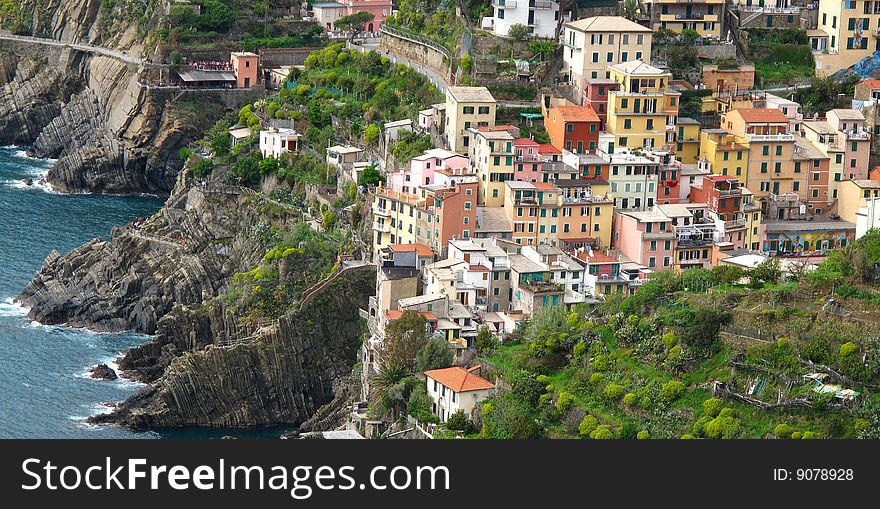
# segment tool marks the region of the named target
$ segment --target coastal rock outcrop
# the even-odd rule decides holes
[[[140,225],[112,229],[109,241],[98,237],[63,256],[56,251],[49,255],[40,270],[16,299],[30,309],[30,318],[45,324],[64,324],[101,331],[119,331],[130,330],[151,334],[156,333],[158,321],[176,305],[196,304],[215,295],[234,272],[254,266],[266,251],[262,239],[248,234],[256,224],[268,224],[269,219],[262,217],[252,195],[242,195],[242,189],[223,186],[181,186],[180,191],[172,196],[161,211]]]
[[[320,408],[334,399],[337,384],[350,373],[366,324],[358,315],[358,309],[366,307],[374,286],[375,269],[365,266],[348,270],[306,302],[302,309],[283,316],[273,325],[251,331],[236,325],[221,304],[211,303],[198,307],[177,307],[160,322],[160,332],[154,340],[127,353],[119,365],[125,370],[134,370],[142,380],[159,375],[155,382],[119,406],[113,413],[92,417],[93,423],[114,423],[137,427],[199,426],[234,427],[289,424],[296,425],[307,420]]]
[[[117,373],[111,368],[105,364],[99,364],[91,369],[90,374],[92,378],[103,380],[114,380],[118,379]]]

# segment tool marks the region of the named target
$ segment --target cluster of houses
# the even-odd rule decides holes
[[[447,87],[445,99],[409,121],[408,127],[434,133],[443,146],[426,151],[400,170],[387,170],[386,181],[372,192],[373,256],[377,267],[376,292],[369,309],[370,335],[363,348],[364,375],[380,371],[385,327],[409,310],[424,316],[431,333],[446,338],[459,361],[465,361],[481,326],[504,338],[545,307],[599,304],[611,292],[635,293],[653,272],[730,264],[750,268],[773,256],[814,262],[830,250],[847,245],[870,228],[879,226],[880,171],[868,172],[874,121],[866,108],[834,109],[814,118],[805,118],[796,102],[763,92],[721,86],[703,101],[703,109],[715,115],[710,123],[679,116],[681,92],[667,69],[649,64],[653,31],[621,17],[601,16],[563,24],[567,72],[579,89],[576,102],[547,94],[541,98],[541,115],[550,144],[522,136],[517,126],[496,123],[497,100],[483,87]],[[491,393],[492,387],[476,373],[457,367],[428,375],[429,392],[442,421],[458,408],[470,412],[476,407],[460,388]],[[880,100],[880,87],[868,82],[867,93]],[[716,69],[709,69],[713,80],[731,79]]]

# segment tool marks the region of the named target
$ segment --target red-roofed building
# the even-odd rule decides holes
[[[561,160],[562,151],[550,144],[539,144],[539,152],[544,162],[555,161]]]
[[[481,367],[478,365],[468,369],[457,366],[443,369],[425,371],[427,394],[433,399],[432,410],[441,422],[446,422],[450,416],[461,409],[469,418],[477,408],[479,402],[492,396],[495,391],[495,385],[478,375]]]
[[[574,152],[579,154],[594,153],[598,145],[600,126],[600,118],[590,106],[558,105],[545,110],[545,125],[552,145],[558,149]]]
[[[621,262],[616,258],[604,254],[596,250],[588,249],[579,249],[576,254],[578,259],[586,264],[584,283],[585,290],[594,298],[600,295],[606,295],[616,292],[628,292],[628,279],[621,274]]]
[[[416,313],[422,316],[426,321],[426,328],[429,335],[434,333],[438,328],[438,317],[430,312],[420,311]],[[398,310],[389,310],[385,312],[385,323],[382,329],[384,331],[388,324],[401,318],[405,311],[397,309]]]

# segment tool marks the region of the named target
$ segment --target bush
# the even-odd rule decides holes
[[[724,408],[724,405],[722,400],[718,398],[711,398],[703,401],[703,406],[704,414],[714,418],[718,416]]]
[[[509,29],[508,36],[518,41],[524,40],[529,34],[529,29],[526,25],[520,24],[513,24]]]
[[[729,439],[734,438],[739,429],[739,422],[731,416],[723,417],[719,416],[707,423],[704,428],[705,435],[709,438],[714,439]]]
[[[773,434],[778,438],[784,439],[791,438],[793,431],[789,425],[784,423],[780,423],[773,429]]]
[[[201,159],[193,168],[193,176],[200,179],[206,176],[210,175],[214,168],[213,162],[209,159]]]
[[[642,440],[649,439],[650,435],[648,431],[646,430],[640,430],[637,435],[637,439]]]
[[[671,380],[662,386],[660,393],[660,400],[666,403],[670,403],[680,398],[684,394],[686,387],[682,382],[675,380]]]
[[[601,373],[593,373],[590,377],[589,381],[591,385],[597,385],[601,384],[604,380],[604,375]]]
[[[587,413],[581,421],[578,426],[578,431],[581,436],[589,436],[599,425],[599,421],[593,416]]]
[[[791,434],[790,438],[795,440],[800,439],[802,438],[802,434],[800,431],[796,431]]]
[[[614,433],[609,425],[604,424],[598,426],[594,431],[590,433],[590,439],[614,439]]]
[[[475,430],[473,424],[461,408],[448,418],[446,425],[448,429],[456,431],[461,431],[465,433],[471,433]]]
[[[638,398],[636,394],[634,393],[628,393],[623,397],[623,401],[625,405],[630,406],[635,406],[638,402]]]
[[[619,400],[626,390],[623,386],[616,383],[610,383],[603,389],[603,394],[605,398],[611,401],[615,401]]]
[[[810,431],[806,431],[802,433],[801,439],[814,439],[816,438],[816,434],[814,432]]]
[[[568,392],[562,392],[558,397],[556,406],[558,411],[563,414],[567,414],[574,406],[576,399],[574,395]]]

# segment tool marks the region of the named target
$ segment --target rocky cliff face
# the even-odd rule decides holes
[[[111,57],[38,44],[0,40],[0,144],[30,145],[32,155],[58,159],[47,178],[58,190],[70,192],[141,193],[168,194],[183,163],[178,155],[181,148],[200,136],[217,115],[216,109],[207,106],[202,114],[183,118],[174,97],[166,91],[151,90],[138,84],[140,69],[135,65]],[[134,25],[123,20],[107,21],[99,0],[51,0],[35,14],[35,34],[63,41],[97,45],[137,55],[144,54],[144,38]]]
[[[62,256],[55,251],[46,259],[43,266],[17,299],[31,309],[31,319],[50,324],[63,324],[103,331],[133,330],[149,334],[156,333],[158,320],[176,305],[194,304],[214,296],[232,274],[255,266],[267,249],[259,236],[249,234],[256,225],[273,223],[283,227],[286,220],[296,222],[295,218],[264,218],[254,203],[255,197],[225,186],[187,187],[182,185],[162,210],[138,228],[114,228],[109,240],[95,239]]]
[[[333,400],[337,383],[351,371],[365,326],[357,310],[366,306],[374,284],[374,268],[362,267],[347,271],[308,302],[303,309],[281,317],[276,324],[251,333],[233,324],[221,304],[209,304],[195,308],[178,307],[160,322],[160,332],[154,340],[127,353],[120,366],[144,379],[158,378],[148,387],[118,407],[113,413],[94,417],[94,423],[114,423],[137,427],[200,426],[243,427],[259,425],[299,424],[308,419],[320,408]]]

